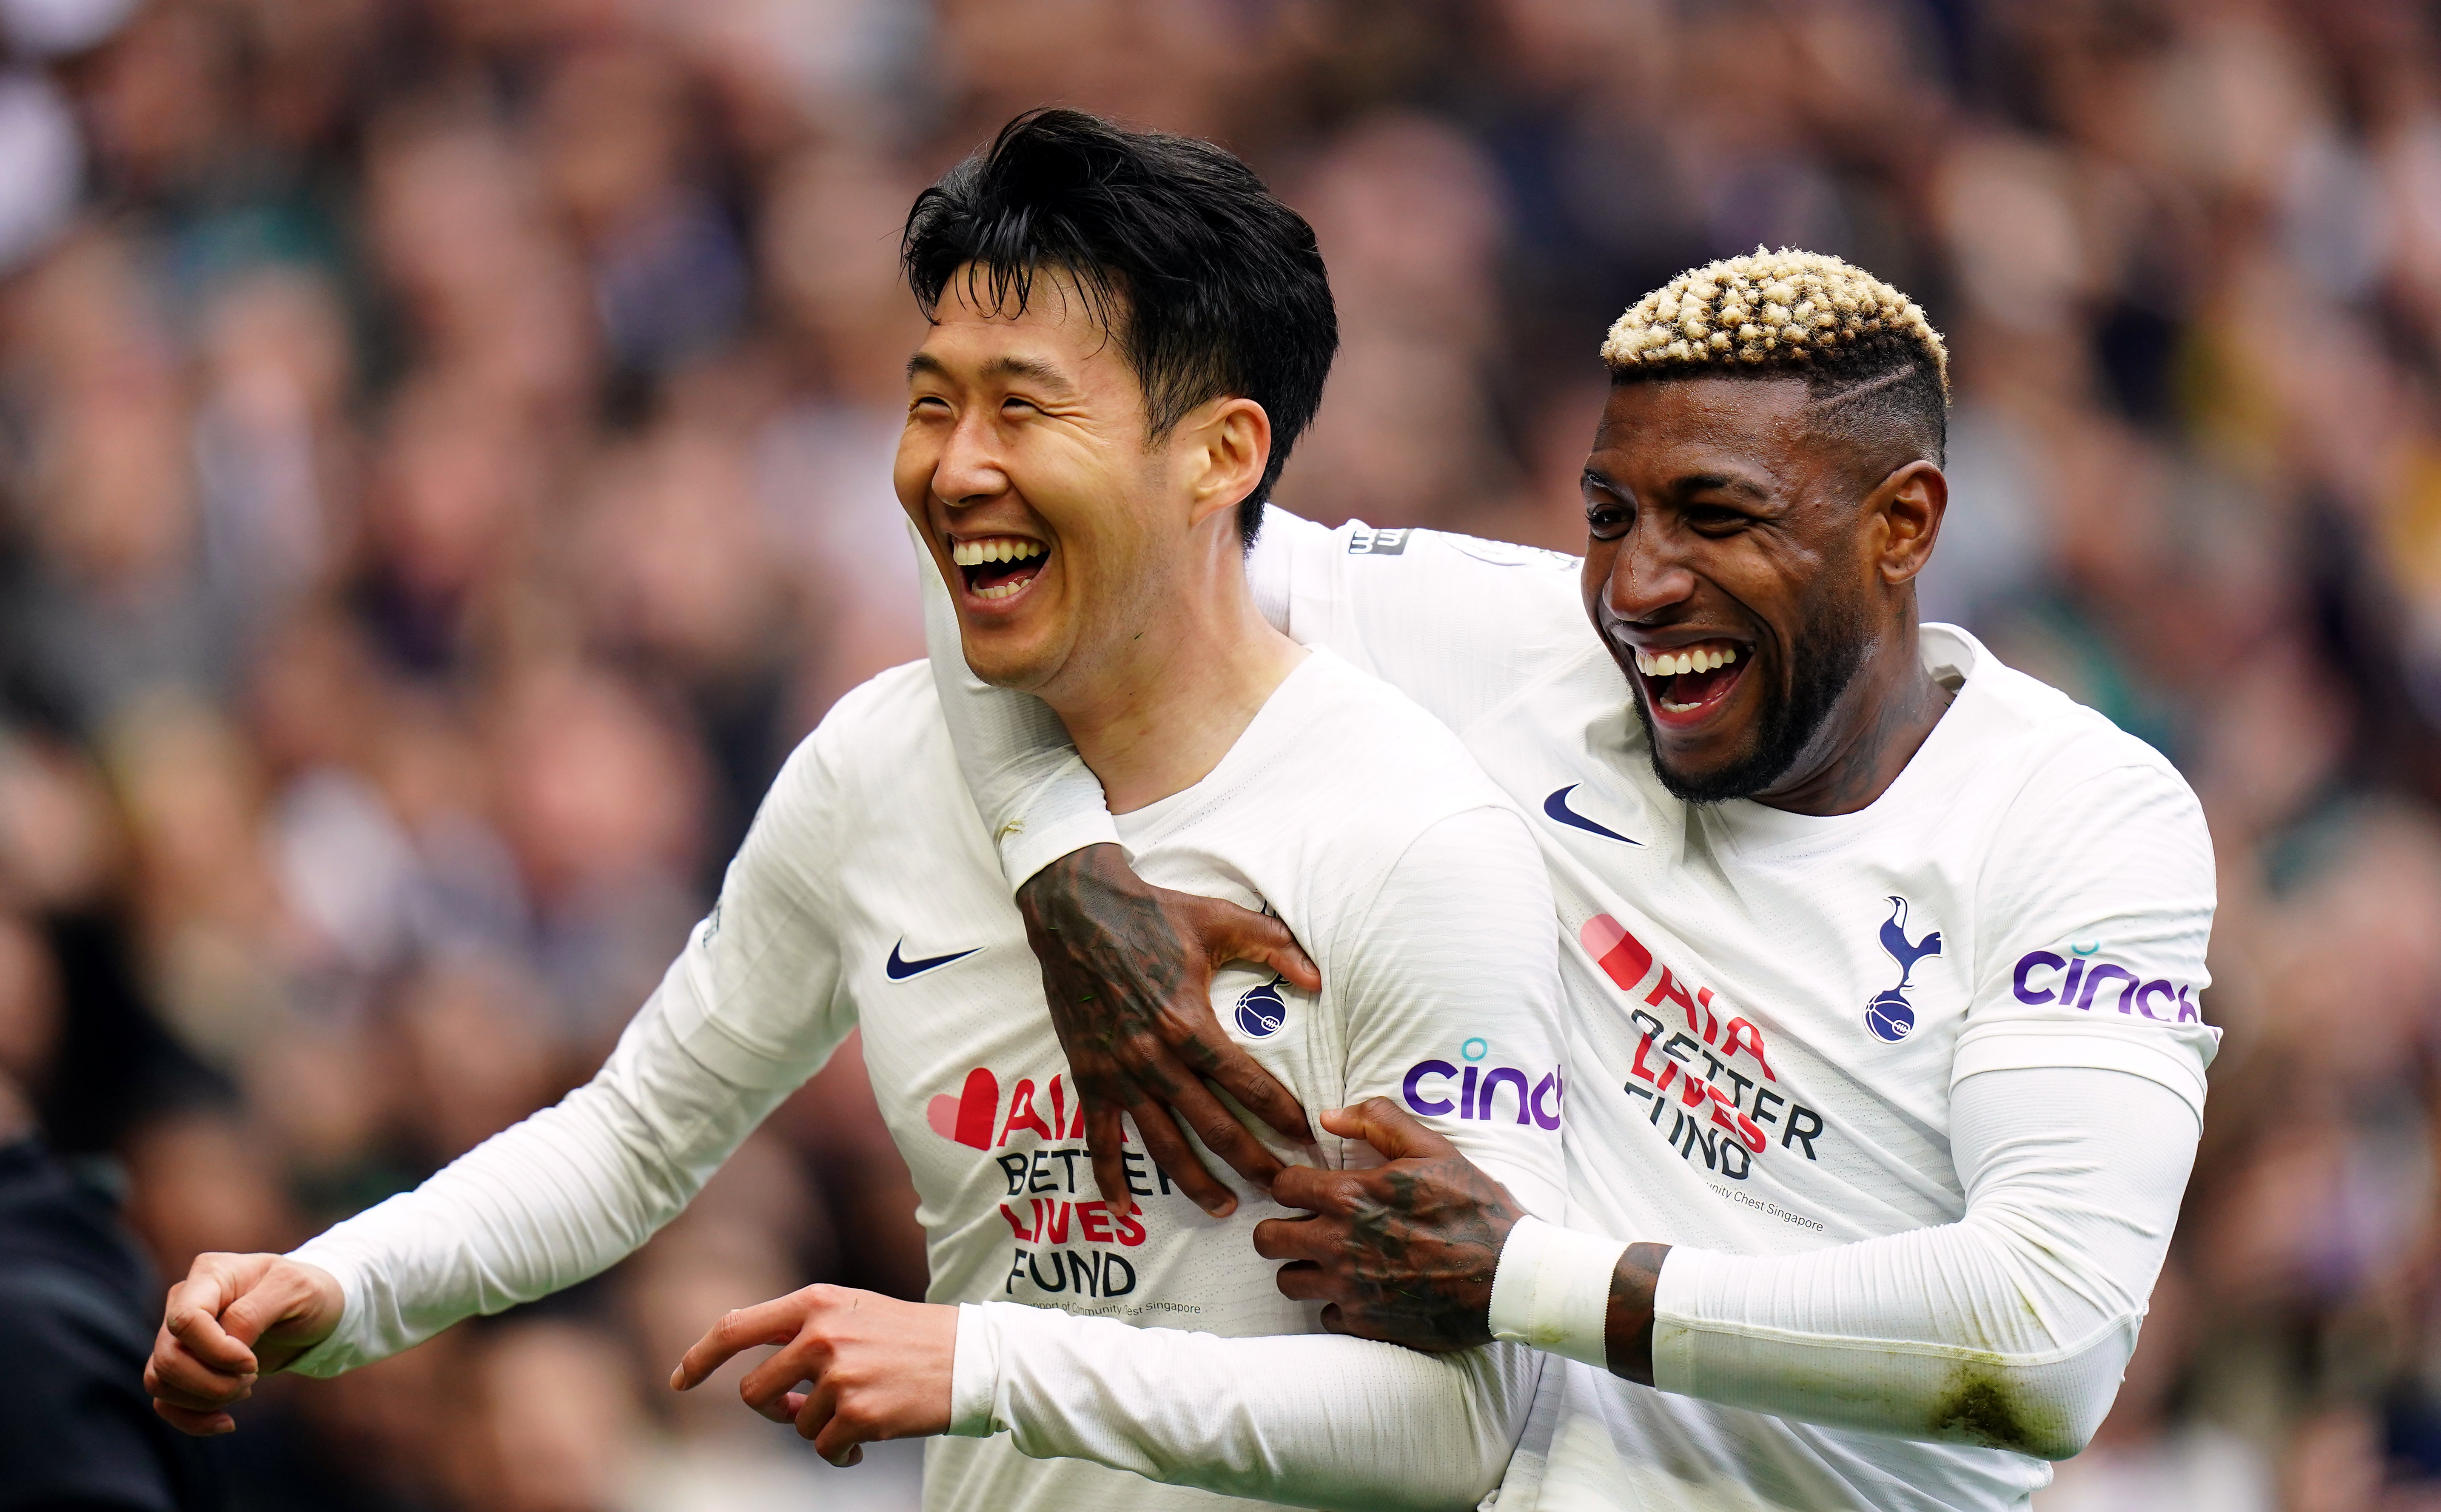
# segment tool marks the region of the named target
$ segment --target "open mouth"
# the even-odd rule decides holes
[[[1727,640],[1709,640],[1682,646],[1656,649],[1632,648],[1636,666],[1646,686],[1652,713],[1662,723],[1682,728],[1698,724],[1726,701],[1751,662],[1750,651]]]
[[[1040,542],[1019,536],[996,535],[965,540],[950,539],[952,564],[960,569],[967,591],[973,598],[994,604],[1004,603],[1022,594],[1048,563],[1049,549]]]

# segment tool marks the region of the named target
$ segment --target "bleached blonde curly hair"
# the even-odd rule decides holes
[[[1801,250],[1757,251],[1687,271],[1641,299],[1613,324],[1601,348],[1601,358],[1618,377],[1788,372],[1824,379],[1871,375],[1927,361],[1944,398],[1947,397],[1946,347],[1919,306],[1897,289],[1836,257]]]

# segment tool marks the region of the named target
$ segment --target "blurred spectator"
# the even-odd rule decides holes
[[[1229,141],[1311,217],[1340,292],[1346,351],[1279,500],[1316,517],[1454,527],[1572,550],[1606,322],[1681,266],[1769,241],[1844,254],[1911,291],[1953,339],[1952,506],[1923,603],[2162,747],[2192,777],[2215,828],[2224,897],[2208,1012],[2228,1033],[2181,1239],[2116,1416],[2044,1504],[2355,1508],[2441,1498],[2441,71],[2433,12],[2408,0],[1438,0],[1414,5],[838,0],[555,1],[0,0],[0,917],[47,952],[63,1008],[42,1074],[20,1085],[58,1153],[128,1177],[127,1218],[163,1269],[202,1247],[270,1246],[381,1198],[587,1075],[707,902],[773,770],[841,692],[920,650],[912,549],[890,494],[905,361],[921,325],[895,274],[896,232],[915,190],[1019,108],[1059,100]],[[839,1472],[711,1392],[673,1403],[657,1382],[706,1317],[817,1278],[920,1289],[913,1200],[850,1051],[789,1103],[700,1206],[600,1286],[326,1385],[266,1382],[229,1464],[244,1503],[273,1509],[910,1505],[912,1460]]]
[[[128,1512],[208,1512],[225,1504],[217,1461],[207,1445],[177,1433],[153,1413],[142,1376],[158,1319],[160,1287],[151,1268],[118,1217],[111,1194],[52,1152],[35,1125],[32,1093],[49,1076],[61,1031],[62,983],[45,942],[21,920],[0,914],[0,1507],[12,1512],[68,1507],[124,1509]]]

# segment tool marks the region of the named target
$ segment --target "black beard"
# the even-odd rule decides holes
[[[1676,772],[1665,764],[1649,706],[1650,689],[1640,689],[1633,702],[1645,732],[1654,771],[1667,791],[1683,802],[1705,804],[1752,797],[1776,785],[1806,749],[1866,659],[1871,638],[1862,617],[1834,612],[1800,634],[1784,694],[1767,698],[1753,750],[1717,772],[1697,776]]]

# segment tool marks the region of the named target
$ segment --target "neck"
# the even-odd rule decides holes
[[[1062,719],[1081,756],[1102,783],[1112,813],[1129,813],[1190,787],[1215,768],[1273,693],[1308,653],[1261,619],[1245,583],[1241,549],[1231,528],[1222,539],[1185,553],[1186,568],[1144,596],[1149,611],[1127,633],[1041,694]]]
[[[1886,792],[1931,732],[1954,697],[1950,690],[1936,681],[1923,664],[1915,617],[1911,611],[1879,639],[1785,779],[1755,797],[1759,802],[1789,812],[1818,816],[1844,815],[1868,807]]]

